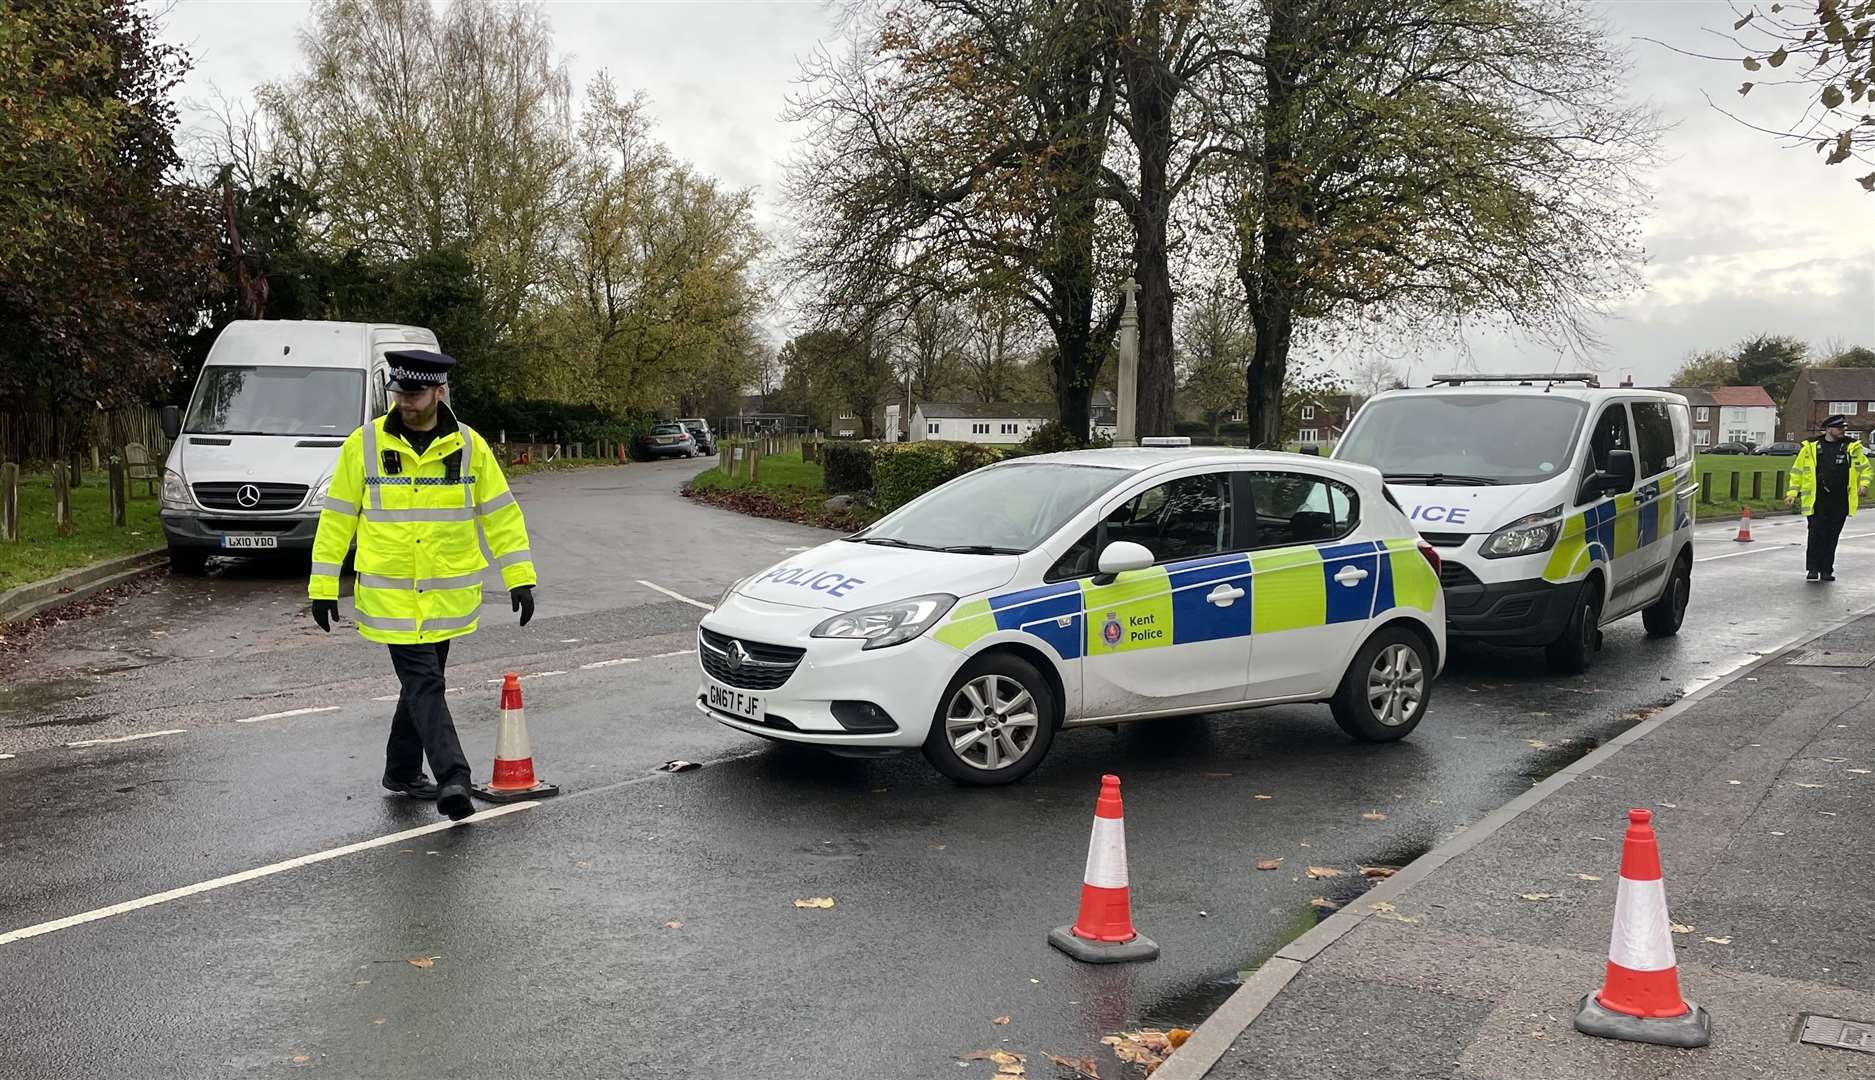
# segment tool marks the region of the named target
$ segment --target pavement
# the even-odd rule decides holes
[[[1467,848],[1410,882],[1348,901],[1349,915],[1284,949],[1272,963],[1289,980],[1204,1075],[1212,1079],[1402,1077],[1461,1080],[1596,1079],[1661,1080],[1875,1076],[1875,1037],[1866,1053],[1797,1041],[1809,1014],[1875,1024],[1875,959],[1868,871],[1875,849],[1875,617],[1862,617],[1806,645],[1759,663],[1606,756],[1589,757],[1548,783],[1551,790]],[[1682,992],[1714,1016],[1710,1047],[1682,1050],[1591,1038],[1572,1029],[1576,1002],[1601,986],[1615,900],[1626,809],[1651,808],[1660,840]],[[1179,1052],[1164,1075],[1197,1075]]]
[[[434,811],[376,788],[393,682],[381,649],[309,623],[300,567],[227,562],[200,579],[156,577],[87,617],[44,628],[7,655],[0,685],[0,1065],[0,1077],[294,1076],[477,1077],[543,1072],[566,1077],[966,1077],[993,1073],[980,1051],[1028,1054],[1028,1076],[1050,1076],[1047,1054],[1098,1061],[1102,1077],[1127,1076],[1102,1039],[1144,1027],[1195,1026],[1324,916],[1314,897],[1359,898],[1358,866],[1407,866],[1679,698],[1826,624],[1875,605],[1875,581],[1803,586],[1800,524],[1763,523],[1756,545],[1732,545],[1729,521],[1701,527],[1693,602],[1681,637],[1650,641],[1636,619],[1611,626],[1602,660],[1589,676],[1556,678],[1537,653],[1471,649],[1454,655],[1423,726],[1399,745],[1351,743],[1320,706],[1293,706],[1065,733],[1030,780],[994,792],[955,787],[914,756],[859,762],[763,743],[695,713],[694,622],[724,585],[832,534],[698,507],[674,493],[698,464],[674,462],[531,476],[517,482],[543,579],[540,614],[524,631],[493,591],[481,631],[452,652],[451,705],[477,771],[492,757],[500,674],[521,673],[537,767],[568,794],[525,810],[440,829]],[[1094,970],[1045,945],[1077,903],[1094,796],[1105,771],[1124,778],[1136,920],[1165,950],[1155,963]],[[1875,528],[1849,529],[1844,560],[1875,555]],[[1346,871],[1331,883],[1308,878],[1310,864]],[[695,771],[658,771],[671,758],[700,763]]]

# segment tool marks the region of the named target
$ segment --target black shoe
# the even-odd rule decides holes
[[[381,784],[386,790],[402,794],[416,800],[429,801],[437,800],[439,795],[439,787],[420,771],[414,778],[407,780],[397,780],[387,774],[382,777]]]
[[[457,780],[443,784],[440,789],[438,799],[438,811],[454,821],[459,821],[473,815],[474,809],[466,782]]]
[[[1818,581],[1820,577],[1819,573],[1813,570],[1806,573],[1806,581]]]
[[[1826,573],[1822,575],[1822,580],[1826,582],[1832,582],[1836,580],[1836,576],[1832,573]]]

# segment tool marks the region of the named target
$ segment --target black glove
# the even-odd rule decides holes
[[[322,631],[330,633],[330,621],[337,618],[337,609],[338,605],[336,600],[321,599],[313,601],[311,611],[313,618]]]
[[[512,610],[520,612],[519,625],[525,628],[532,619],[534,612],[533,585],[518,586],[511,590]]]

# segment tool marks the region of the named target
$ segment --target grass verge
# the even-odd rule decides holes
[[[142,484],[132,485],[126,510],[126,528],[111,525],[107,473],[86,473],[81,486],[70,491],[75,534],[66,538],[57,536],[49,474],[23,475],[20,482],[21,539],[15,543],[0,541],[0,593],[101,561],[133,554],[163,545],[157,498],[144,494]]]
[[[724,474],[720,466],[696,476],[684,490],[685,495],[701,502],[738,513],[850,532],[864,527],[879,517],[877,513],[857,500],[845,510],[827,510],[821,465],[804,462],[798,453],[764,457],[759,464],[759,480],[753,481]]]

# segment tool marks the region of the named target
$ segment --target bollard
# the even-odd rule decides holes
[[[1751,491],[1751,497],[1754,501],[1762,499],[1761,488],[1763,473],[1754,473],[1752,478]]]
[[[1781,501],[1786,497],[1786,476],[1783,470],[1776,470],[1774,480],[1774,490],[1775,498]]]
[[[1710,504],[1712,501],[1712,488],[1711,473],[1703,473],[1700,489],[1700,501],[1705,504]]]
[[[52,484],[54,494],[56,531],[60,537],[69,537],[76,531],[72,518],[70,500],[70,467],[68,463],[60,462],[53,465]]]
[[[750,448],[748,471],[748,480],[751,485],[757,484],[759,480],[759,465],[762,455],[759,445]]]
[[[733,478],[731,450],[730,446],[726,443],[719,447],[719,470],[725,478]]]
[[[1740,490],[1739,475],[1737,472],[1733,472],[1730,477],[1729,486],[1729,497],[1730,501],[1735,502],[1739,501],[1739,494]]]
[[[113,526],[123,529],[127,524],[127,472],[122,458],[114,455],[110,458],[108,484],[111,515]]]
[[[14,542],[19,539],[18,491],[20,471],[18,464],[8,462],[0,465],[0,541]]]

